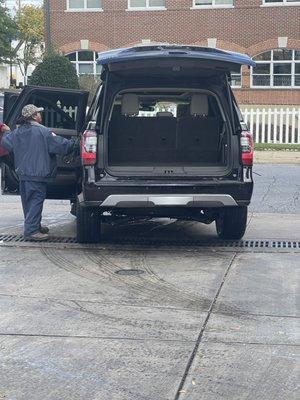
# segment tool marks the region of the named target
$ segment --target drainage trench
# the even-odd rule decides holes
[[[164,240],[160,239],[143,237],[133,238],[125,238],[122,237],[118,238],[112,238],[104,239],[101,244],[131,245],[162,246],[170,246],[174,245],[197,247],[197,246],[208,247],[242,248],[257,249],[283,249],[300,250],[300,241],[285,240],[280,241],[276,240],[254,240],[256,239],[248,240],[229,241],[221,240],[194,240],[196,239]],[[0,234],[0,243],[4,244],[25,243],[29,244],[33,242],[25,241],[22,235]],[[53,236],[43,243],[54,244],[79,244],[74,237]]]

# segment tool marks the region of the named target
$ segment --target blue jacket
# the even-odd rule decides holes
[[[31,122],[21,126],[4,136],[2,140],[1,145],[9,151],[14,153],[15,170],[21,180],[46,182],[52,179],[56,176],[57,166],[56,155],[66,155],[73,150],[74,140],[68,140],[62,137],[56,135],[48,128],[35,122]]]

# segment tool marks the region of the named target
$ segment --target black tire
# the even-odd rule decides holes
[[[101,240],[101,217],[99,212],[96,208],[86,207],[81,206],[77,203],[76,211],[77,221],[76,219],[77,229],[77,243],[99,243]]]
[[[247,206],[242,206],[243,207],[226,208],[222,211],[216,221],[216,227],[219,238],[224,239],[233,239],[237,240],[242,238],[246,230],[247,224],[247,213],[248,211]]]

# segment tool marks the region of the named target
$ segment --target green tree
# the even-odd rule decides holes
[[[78,79],[75,68],[71,62],[64,56],[57,53],[53,53],[46,56],[42,62],[36,67],[33,73],[29,79],[29,83],[33,85],[55,87],[78,89],[79,88]]]
[[[27,74],[29,65],[36,65],[41,61],[44,51],[44,14],[42,8],[28,5],[22,7],[15,18],[18,29],[18,43],[14,51],[17,62],[24,77],[25,84],[27,79]]]
[[[92,75],[86,74],[84,74],[79,76],[78,81],[79,79],[79,88],[82,90],[88,91],[89,93],[88,104],[90,107],[90,105],[99,86],[100,82],[100,78],[95,77]]]
[[[16,25],[13,19],[9,15],[6,8],[4,6],[4,0],[0,0],[0,63],[6,63],[11,62],[12,54],[11,42],[15,37],[17,30]]]

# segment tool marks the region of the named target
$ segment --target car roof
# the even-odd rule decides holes
[[[126,61],[133,61],[152,59],[152,60],[159,59],[181,59],[204,60],[212,62],[216,61],[216,64],[224,63],[224,65],[240,65],[256,66],[255,62],[247,55],[239,53],[226,51],[218,49],[205,47],[182,45],[156,44],[152,45],[147,45],[116,49],[104,52],[98,53],[99,58],[97,59],[97,63],[104,66]]]

